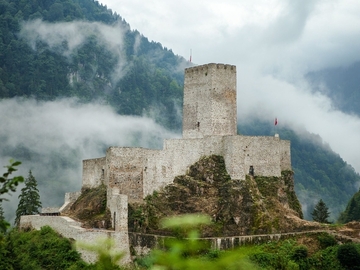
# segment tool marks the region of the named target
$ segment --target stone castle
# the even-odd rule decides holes
[[[106,156],[100,158],[84,160],[83,167],[82,188],[94,188],[104,183],[107,188],[107,206],[111,213],[112,224],[114,229],[111,233],[114,238],[122,239],[120,248],[128,250],[127,229],[127,203],[140,202],[148,195],[173,182],[175,176],[185,174],[190,165],[194,163],[204,156],[213,155],[220,155],[224,157],[227,170],[232,179],[243,180],[247,174],[266,176],[281,176],[281,172],[285,170],[291,170],[290,147],[290,141],[281,140],[277,134],[273,137],[265,136],[243,136],[237,134],[236,70],[236,66],[212,63],[185,69],[183,112],[183,131],[181,139],[166,139],[162,150],[125,147],[111,147],[107,149]],[[56,220],[67,217],[59,216],[24,216],[21,220],[21,226],[31,226],[36,228],[49,224],[65,236],[77,239],[92,239],[97,232],[80,230],[80,224],[72,224],[70,229],[66,229],[70,220]],[[81,193],[66,193],[65,202],[59,211],[66,211]],[[74,231],[75,226],[79,232]]]
[[[227,170],[232,179],[244,179],[251,165],[256,175],[269,176],[281,176],[281,170],[291,170],[290,151],[290,142],[282,140],[278,137],[256,136],[245,136],[237,135],[236,71],[236,67],[231,65],[217,64],[209,64],[185,69],[183,117],[183,135],[181,139],[171,139],[165,140],[163,150],[123,147],[109,147],[105,157],[83,161],[83,187],[95,187],[103,183],[107,185],[109,193],[124,194],[128,196],[129,202],[140,201],[146,196],[166,185],[172,183],[175,176],[184,174],[189,166],[204,156],[215,154],[223,156],[225,160]]]

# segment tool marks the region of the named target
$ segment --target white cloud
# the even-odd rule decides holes
[[[147,2],[136,0],[102,0],[107,6],[120,14],[130,25],[149,38],[158,41],[175,52],[187,58],[191,48],[193,62],[200,64],[215,62],[233,64],[237,66],[238,80],[239,118],[250,117],[278,117],[281,122],[304,127],[309,131],[320,135],[337,152],[360,173],[360,163],[357,158],[360,148],[358,141],[360,134],[360,118],[334,110],[328,97],[323,94],[314,94],[303,78],[307,72],[333,67],[346,66],[360,60],[360,2],[355,0],[296,0],[292,1],[280,0],[263,0],[247,1],[225,0],[220,2],[215,0],[199,1],[184,0],[175,2],[162,0]]]
[[[48,102],[41,102],[30,99],[2,99],[0,103],[0,137],[1,141],[0,162],[3,166],[7,165],[10,158],[20,159],[22,163],[19,168],[19,174],[26,177],[30,168],[38,182],[41,196],[44,206],[59,206],[63,203],[64,193],[81,189],[81,163],[83,159],[95,158],[105,156],[106,148],[110,146],[133,146],[153,148],[162,148],[163,138],[172,138],[178,136],[155,123],[151,118],[143,117],[118,115],[111,107],[98,104],[82,104],[74,99],[65,99]],[[13,213],[17,205],[17,196],[11,196],[11,202],[5,205],[8,214]]]

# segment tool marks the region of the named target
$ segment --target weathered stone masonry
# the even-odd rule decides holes
[[[127,232],[127,206],[128,202],[142,201],[144,197],[172,182],[175,176],[185,174],[190,165],[196,162],[203,156],[216,154],[224,157],[226,168],[232,179],[244,180],[252,165],[255,175],[268,176],[281,176],[281,170],[291,170],[290,149],[290,142],[282,140],[277,136],[272,137],[258,136],[247,136],[237,135],[236,78],[236,67],[232,65],[216,64],[212,63],[206,65],[198,66],[185,69],[183,116],[183,138],[165,140],[162,151],[142,148],[116,147],[110,147],[107,151],[105,157],[85,160],[83,162],[83,173],[82,186],[86,188],[94,188],[103,183],[107,186],[107,206],[111,211],[113,226],[117,232]],[[79,194],[67,195],[67,204],[61,208],[67,208]]]

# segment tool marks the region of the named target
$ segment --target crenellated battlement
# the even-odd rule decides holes
[[[231,70],[234,72],[236,72],[236,67],[237,66],[233,65],[218,63],[211,63],[207,64],[198,66],[190,67],[185,69],[185,74],[188,73],[192,73],[199,72],[210,69],[215,69],[213,68],[220,69],[226,69]]]

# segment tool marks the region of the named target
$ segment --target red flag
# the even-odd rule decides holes
[[[278,123],[277,117],[276,119],[275,117],[274,125],[276,126]]]

